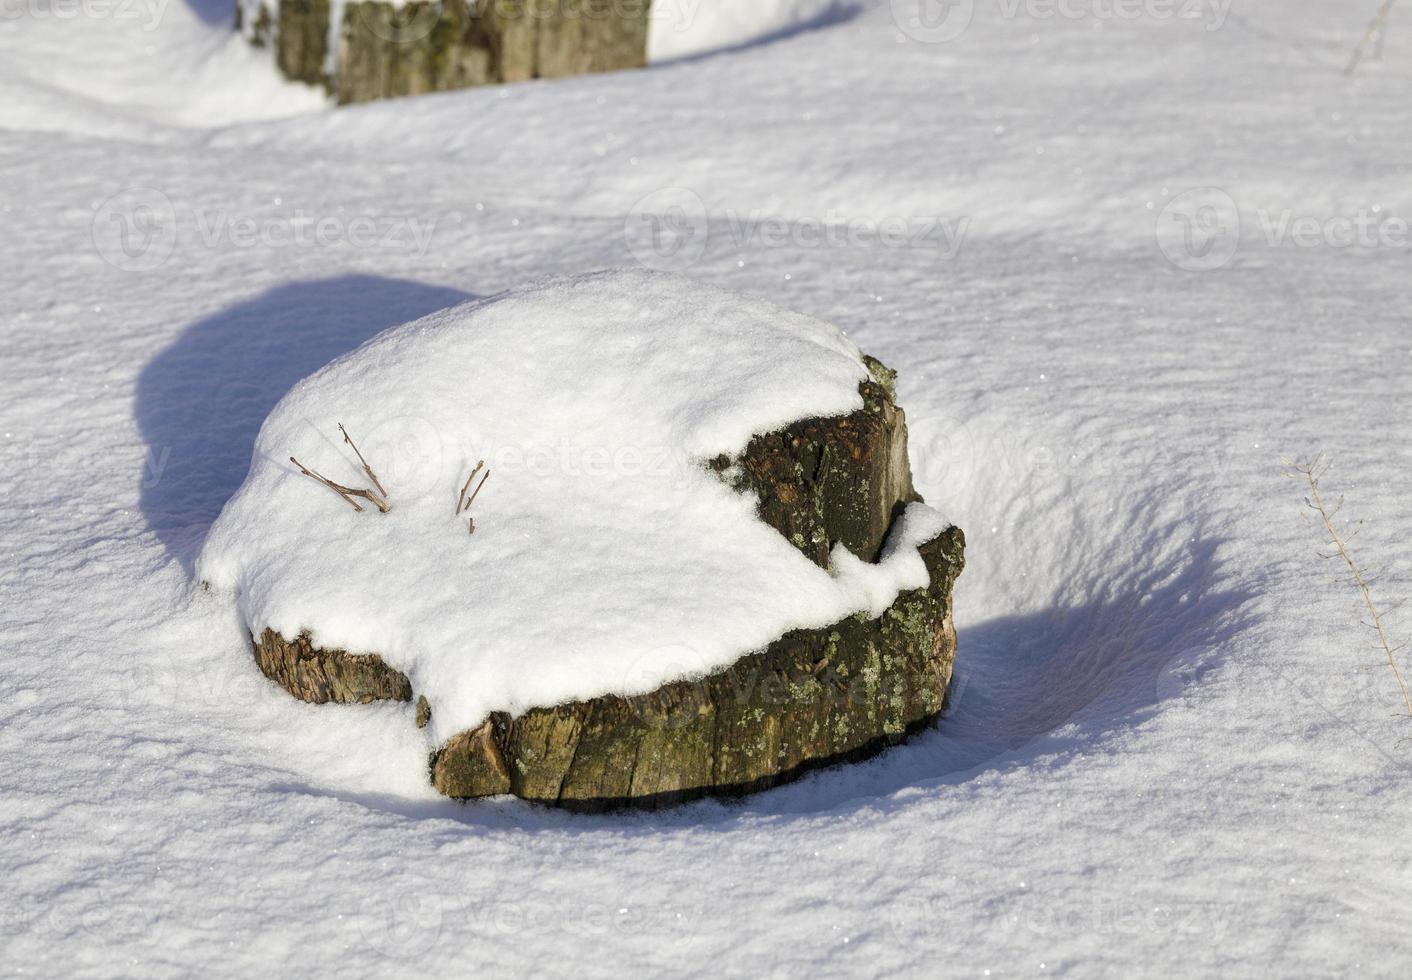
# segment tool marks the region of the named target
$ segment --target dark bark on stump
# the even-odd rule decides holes
[[[458,799],[511,793],[525,799],[585,811],[627,806],[657,808],[708,795],[738,795],[779,785],[819,766],[863,758],[896,743],[937,717],[944,704],[956,648],[950,591],[963,565],[964,537],[954,527],[920,549],[931,575],[930,586],[902,594],[880,619],[854,616],[825,629],[793,631],[769,646],[704,679],[672,683],[649,694],[627,698],[611,696],[529,711],[516,718],[498,713],[477,729],[455,737],[431,758],[432,781],[440,792]]]
[[[913,487],[907,452],[907,434],[904,412],[895,405],[893,383],[896,374],[872,358],[867,359],[874,377],[860,385],[864,408],[847,416],[805,420],[778,432],[755,437],[738,458],[718,457],[710,465],[737,490],[754,493],[761,502],[757,514],[821,567],[827,568],[834,543],[841,543],[864,561],[876,561],[900,504],[920,500]]]
[[[379,700],[411,701],[412,689],[407,676],[388,666],[378,654],[353,654],[340,650],[328,650],[312,647],[308,633],[302,633],[290,642],[274,630],[266,629],[255,641],[255,658],[262,671],[300,700],[316,703],[368,703]]]

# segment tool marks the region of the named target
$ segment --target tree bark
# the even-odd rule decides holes
[[[655,809],[707,795],[740,795],[782,784],[818,767],[863,758],[898,742],[936,718],[943,708],[957,648],[950,591],[963,566],[964,536],[954,527],[920,549],[931,575],[930,586],[902,594],[880,619],[854,616],[825,629],[793,631],[769,646],[704,679],[672,683],[648,694],[628,698],[609,696],[531,711],[515,718],[499,712],[477,728],[454,737],[431,758],[432,782],[445,795],[463,799],[511,793],[527,800],[590,812],[624,806]]]
[[[273,45],[279,70],[290,79],[324,87],[342,104],[490,84],[640,67],[646,64],[649,0],[415,0],[398,7],[379,0],[358,0],[346,4],[336,31],[337,49],[330,58],[330,0],[280,0],[277,17],[261,5],[246,34],[256,46]]]

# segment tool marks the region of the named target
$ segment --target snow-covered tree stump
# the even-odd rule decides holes
[[[640,67],[646,63],[649,0],[416,0],[398,5],[379,0],[238,0],[238,18],[242,31],[257,46],[273,48],[279,69],[287,78],[326,88],[342,104],[490,84]]]
[[[964,536],[954,527],[919,547],[931,581],[926,588],[904,592],[879,619],[859,614],[822,629],[796,630],[724,670],[632,697],[608,696],[532,710],[516,716],[497,711],[483,725],[454,737],[432,755],[433,785],[448,797],[471,798],[511,793],[526,799],[578,809],[666,805],[709,794],[730,795],[768,788],[820,766],[864,757],[900,740],[939,715],[948,689],[956,647],[950,591],[963,566]],[[878,557],[898,511],[916,500],[908,461],[904,412],[894,404],[893,372],[869,358],[873,378],[859,386],[865,408],[842,417],[809,419],[754,439],[738,457],[719,457],[709,464],[729,485],[758,497],[758,515],[823,568],[837,543],[870,562]],[[377,655],[314,648],[305,635],[288,640],[270,629],[255,638],[255,657],[264,674],[303,701],[353,703],[414,698],[411,682]],[[422,702],[419,723],[435,708]]]
[[[230,595],[251,632],[259,669],[297,698],[318,702],[413,701],[435,788],[456,799],[505,794],[567,807],[659,806],[709,794],[736,794],[775,785],[817,766],[858,758],[898,741],[939,714],[948,690],[956,644],[950,593],[963,564],[964,537],[915,494],[893,374],[826,323],[674,275],[622,270],[547,282],[448,309],[386,332],[296,385],[265,419],[246,480],[210,531],[197,567],[214,592]]]

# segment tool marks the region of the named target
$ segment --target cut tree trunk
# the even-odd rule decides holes
[[[950,591],[963,566],[964,536],[953,527],[919,549],[931,575],[928,587],[901,594],[880,619],[856,616],[822,629],[796,630],[722,671],[635,697],[609,696],[529,711],[515,718],[498,712],[479,727],[454,737],[431,756],[432,782],[447,796],[466,798],[512,793],[527,799],[578,809],[668,805],[708,794],[733,795],[773,786],[820,765],[860,758],[896,742],[939,715],[950,680],[956,646]],[[832,548],[841,543],[862,559],[876,561],[898,509],[917,499],[908,465],[905,416],[895,403],[892,371],[869,358],[872,378],[859,385],[865,407],[846,416],[809,419],[752,440],[739,456],[713,459],[709,466],[734,488],[757,495],[759,516],[822,567],[828,567]],[[307,633],[290,640],[267,628],[254,641],[257,662],[266,675],[304,701],[353,703],[414,698],[409,679],[375,655],[314,648]],[[418,725],[425,725],[434,706],[418,703]]]
[[[645,66],[649,0],[415,0],[398,6],[378,0],[355,0],[342,6],[341,23],[333,26],[330,0],[278,0],[273,16],[270,2],[246,2],[237,5],[238,19],[249,24],[243,31],[255,46],[273,46],[278,67],[287,78],[326,88],[342,104],[490,84],[639,67]],[[337,50],[330,56],[331,37]]]
[[[964,537],[954,528],[920,548],[932,578],[929,587],[902,594],[879,620],[856,615],[825,629],[798,630],[705,679],[677,682],[637,697],[607,696],[529,712],[514,718],[498,712],[480,727],[454,737],[432,757],[432,780],[442,794],[463,799],[511,793],[524,799],[579,810],[667,806],[708,795],[738,795],[777,786],[817,767],[863,758],[899,741],[936,718],[943,708],[956,649],[950,592],[963,563]]]

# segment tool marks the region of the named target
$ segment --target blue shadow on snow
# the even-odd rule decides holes
[[[134,415],[147,450],[141,477],[140,506],[144,518],[170,554],[189,571],[213,521],[247,474],[257,433],[270,410],[295,383],[384,330],[474,297],[459,290],[369,275],[348,276],[283,285],[190,325],[174,342],[145,367],[138,379]]]

